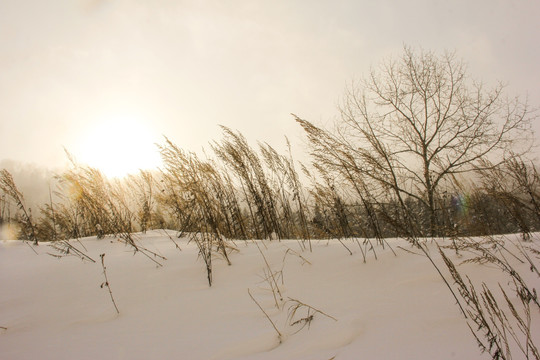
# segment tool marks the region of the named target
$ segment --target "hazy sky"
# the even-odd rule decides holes
[[[392,55],[400,56],[404,44],[437,51],[453,50],[468,63],[470,74],[486,81],[503,80],[512,92],[529,95],[531,105],[540,106],[540,0],[463,0],[451,1],[423,0],[275,1],[61,0],[0,0],[0,157],[52,167],[66,164],[63,146],[84,162],[91,147],[101,148],[101,156],[111,158],[122,151],[142,157],[137,151],[152,151],[152,144],[166,135],[183,149],[196,150],[221,137],[220,124],[239,130],[251,141],[268,141],[279,150],[284,149],[283,135],[288,135],[295,146],[301,147],[301,131],[289,113],[317,122],[328,122],[337,116],[336,106],[348,81],[366,75],[371,66]],[[138,145],[128,144],[120,129],[128,129]],[[109,131],[112,135],[99,135]]]

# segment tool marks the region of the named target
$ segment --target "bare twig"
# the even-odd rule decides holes
[[[110,295],[111,300],[114,306],[117,313],[118,314],[119,314],[119,310],[116,303],[114,298],[113,295],[107,275],[106,271],[106,267],[104,263],[104,261],[105,253],[101,254],[100,255],[103,271],[103,273],[105,278],[105,282],[101,284],[100,288],[101,287],[102,289],[104,286],[107,287],[108,290]]]
[[[160,230],[160,233],[164,233],[175,245],[175,249],[176,247],[179,251],[183,251],[182,250],[178,244],[169,233],[165,230]]]

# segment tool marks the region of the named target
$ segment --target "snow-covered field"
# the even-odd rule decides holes
[[[97,262],[84,261],[74,256],[56,258],[46,253],[57,253],[44,243],[35,248],[37,256],[28,245],[18,241],[1,241],[0,249],[0,359],[340,359],[472,359],[489,358],[488,354],[481,354],[452,295],[426,257],[412,254],[404,249],[415,251],[405,240],[388,240],[397,256],[387,247],[375,246],[377,261],[373,252],[368,252],[366,264],[356,242],[344,242],[353,252],[352,257],[338,241],[312,241],[313,251],[301,251],[297,241],[267,241],[258,243],[276,276],[283,300],[276,303],[268,282],[264,280],[269,271],[258,248],[253,242],[235,241],[238,250],[231,254],[231,267],[223,259],[214,259],[214,284],[209,288],[203,261],[197,257],[197,246],[184,239],[176,239],[181,252],[163,231],[154,231],[137,237],[145,247],[167,258],[161,267],[113,237],[103,239],[87,238],[71,244],[85,252]],[[486,266],[468,264],[458,268],[471,276],[495,282],[498,273]],[[110,286],[120,312],[116,313],[106,286],[100,256],[103,252]],[[527,265],[518,263],[516,267],[536,287],[540,279],[529,271]],[[292,298],[323,312],[307,312],[307,307],[302,307],[290,318],[294,303]],[[248,289],[283,335],[281,345],[275,329],[248,293]],[[538,334],[540,318],[537,309],[533,309],[533,330]],[[427,241],[433,255],[442,264],[434,242]],[[311,315],[309,324],[304,320]]]

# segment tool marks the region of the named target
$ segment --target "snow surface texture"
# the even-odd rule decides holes
[[[258,243],[276,276],[283,298],[277,309],[269,284],[264,279],[268,271],[262,256],[254,242],[234,241],[237,251],[231,253],[231,267],[222,259],[214,258],[214,284],[208,287],[205,269],[195,244],[176,238],[181,252],[162,230],[136,236],[145,247],[167,258],[160,267],[116,238],[86,238],[71,244],[82,250],[81,242],[95,263],[72,256],[57,258],[46,254],[56,252],[44,243],[35,248],[37,255],[21,241],[4,241],[0,243],[0,328],[0,359],[349,359],[489,359],[489,354],[481,354],[454,299],[436,271],[426,258],[403,251],[414,250],[405,240],[389,240],[397,256],[387,247],[375,246],[377,258],[370,250],[365,264],[357,243],[349,240],[344,243],[353,251],[352,257],[338,241],[312,241],[313,251],[301,251],[297,241],[266,241]],[[293,303],[289,298],[301,301],[338,320],[300,308],[292,320],[287,318]],[[494,275],[481,265],[467,263],[467,275],[475,274],[485,280]],[[103,252],[110,287],[120,312],[116,313],[106,288],[100,256]],[[283,335],[281,345],[274,328],[249,295],[248,289]],[[442,265],[434,243],[428,240],[427,244]],[[539,319],[537,309],[532,309],[536,331]],[[313,314],[312,322],[301,321],[294,325],[289,324]],[[538,286],[538,278],[528,273],[529,279]],[[518,269],[528,272],[527,265]]]

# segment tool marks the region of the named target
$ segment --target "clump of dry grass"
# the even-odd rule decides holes
[[[287,318],[288,322],[291,327],[295,327],[296,325],[300,325],[299,329],[294,332],[295,335],[297,333],[307,326],[309,327],[314,318],[315,315],[318,314],[322,315],[335,321],[339,321],[336,318],[312,306],[295,299],[289,297],[287,301],[291,304],[288,309],[288,314]]]
[[[321,315],[336,321],[336,318],[315,307],[294,298],[288,297],[284,302],[284,294],[277,281],[281,279],[281,285],[284,285],[284,271],[286,259],[291,256],[300,260],[302,265],[307,264],[311,265],[310,261],[306,259],[303,255],[285,245],[285,251],[283,255],[281,270],[275,271],[272,268],[268,259],[264,251],[257,241],[253,241],[256,245],[263,259],[264,263],[263,274],[264,272],[264,281],[269,285],[269,289],[272,294],[273,300],[279,316],[287,309],[286,319],[285,320],[287,325],[281,329],[275,324],[277,323],[254,297],[248,288],[248,293],[253,302],[255,303],[271,324],[278,337],[280,345],[287,338],[285,337],[294,335],[306,327],[309,327],[314,320],[316,315]],[[260,241],[263,245],[265,241]]]
[[[514,352],[519,351],[525,359],[540,359],[540,354],[534,340],[531,328],[531,305],[540,310],[536,289],[529,286],[511,263],[507,260],[507,256],[511,256],[523,263],[526,263],[511,251],[499,241],[492,238],[482,242],[467,240],[460,242],[459,249],[471,257],[461,262],[481,266],[493,266],[506,276],[507,284],[513,287],[513,291],[519,301],[519,305],[514,304],[507,291],[499,282],[497,293],[484,282],[480,283],[480,291],[468,276],[463,277],[455,265],[440,247],[439,250],[463,301],[469,328],[482,352],[488,352],[495,359],[511,359]]]
[[[34,245],[38,245],[38,237],[36,233],[36,228],[30,211],[25,204],[23,194],[18,189],[11,174],[5,169],[0,169],[0,190],[14,201],[17,207],[20,211],[20,217],[18,222],[21,224],[20,230],[21,229],[24,239],[32,241]]]
[[[205,262],[209,286],[212,286],[212,256],[216,253],[220,254],[230,266],[226,235],[234,236],[239,231],[243,231],[239,208],[230,184],[211,162],[200,160],[196,155],[184,152],[167,139],[166,145],[160,147],[165,166],[163,174],[163,186],[160,200],[172,210],[172,214],[176,219],[179,232],[188,234],[189,239],[197,244],[199,251],[199,255]]]
[[[287,312],[287,323],[290,328],[298,328],[291,333],[287,335],[284,331],[280,331],[274,320],[269,315],[251,293],[250,289],[248,289],[248,293],[253,302],[254,302],[265,316],[272,326],[278,337],[279,345],[285,340],[286,336],[291,336],[296,334],[307,326],[309,328],[314,319],[315,315],[319,314],[335,321],[339,321],[336,318],[318,309],[299,300],[288,297],[287,303],[290,303]]]

